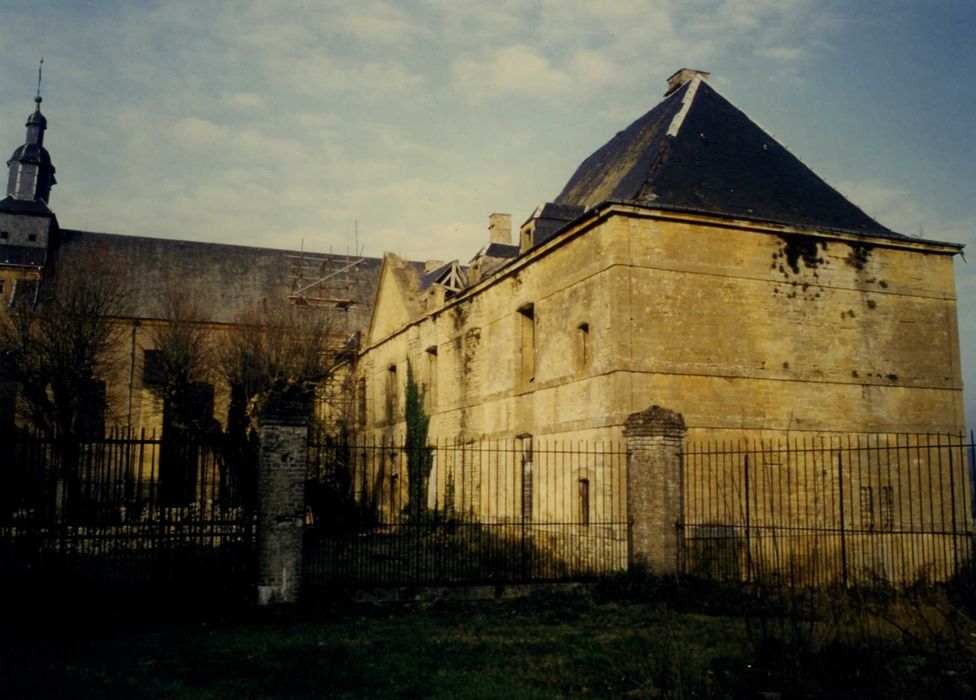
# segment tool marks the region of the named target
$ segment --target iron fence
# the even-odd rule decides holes
[[[0,436],[0,585],[120,588],[159,586],[175,590],[184,585],[200,591],[250,582],[255,535],[253,486],[254,448],[220,435],[174,439],[117,430],[100,439],[71,440],[18,432]]]
[[[684,518],[677,528],[683,545],[681,567],[687,573],[713,579],[786,583],[790,586],[884,582],[903,584],[923,580],[947,580],[970,563],[973,553],[973,441],[971,436],[941,435],[873,434],[811,437],[776,440],[690,443],[686,448]]]
[[[443,441],[424,448],[411,448],[399,443],[365,441],[341,443],[327,441],[314,445],[310,462],[303,580],[308,586],[345,584],[364,585],[444,583],[493,583],[577,579],[600,576],[627,566],[626,450],[620,445],[547,442],[525,438],[512,440],[475,442]]]
[[[312,435],[308,444],[303,585],[307,586],[499,583],[592,578],[628,567],[627,451],[623,444],[545,441],[526,437],[501,441],[443,441],[424,447]],[[973,560],[973,439],[949,435],[845,435],[757,441],[687,443],[684,451],[683,516],[677,524],[682,573],[715,579],[812,585],[949,579]],[[0,436],[0,584],[51,583],[129,587],[153,585],[176,588],[250,587],[254,580],[257,445],[218,435],[176,439],[118,431],[98,440],[70,441],[20,433]]]

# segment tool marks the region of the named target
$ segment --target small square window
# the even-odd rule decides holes
[[[0,240],[8,240],[9,238],[9,232],[5,231],[0,231]]]
[[[28,240],[31,242],[36,242],[37,238],[37,234],[33,233],[29,234],[28,235]]]

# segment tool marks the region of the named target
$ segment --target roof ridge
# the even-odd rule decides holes
[[[786,144],[781,140],[768,128],[740,107],[723,93],[717,90],[710,84],[709,88],[732,106],[790,155],[806,168],[824,184],[835,192],[849,204],[867,217],[873,220],[884,230],[895,232],[882,224],[856,204],[812,167]]]
[[[702,81],[701,76],[695,76],[690,82],[682,98],[682,102],[681,107],[678,112],[673,118],[666,132],[666,136],[676,137],[680,129],[697,93],[697,90]]]

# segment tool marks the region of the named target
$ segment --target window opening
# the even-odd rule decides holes
[[[875,528],[873,489],[871,486],[861,486],[860,491],[861,527],[870,530]]]
[[[367,422],[367,416],[366,411],[367,407],[366,398],[366,383],[365,378],[360,378],[357,383],[357,406],[356,406],[358,422],[359,426],[365,426]]]
[[[396,364],[389,366],[387,373],[387,417],[390,422],[394,421],[396,417],[396,412],[398,408],[398,392],[397,369]]]
[[[438,384],[438,350],[436,346],[431,346],[426,350],[427,370],[427,384],[425,396],[425,406],[428,412],[433,411],[437,406]]]
[[[578,483],[579,489],[579,520],[580,524],[586,526],[590,524],[590,484],[588,479],[580,479]]]
[[[590,329],[588,323],[582,323],[577,327],[576,338],[576,351],[577,371],[581,371],[588,368],[591,362]]]
[[[879,492],[880,523],[881,529],[890,530],[894,528],[894,514],[893,487],[889,486],[881,486]]]
[[[519,309],[521,352],[520,380],[524,384],[534,382],[536,369],[535,362],[536,321],[533,304],[527,304]]]

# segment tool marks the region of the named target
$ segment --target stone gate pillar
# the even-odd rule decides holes
[[[257,592],[259,605],[298,602],[302,564],[308,424],[308,402],[301,399],[280,398],[270,402],[258,422],[259,441],[257,547],[258,551]]]
[[[665,408],[653,406],[645,410],[630,415],[625,424],[623,433],[627,440],[628,462],[628,506],[630,521],[628,540],[628,566],[643,565],[656,574],[680,573],[683,534],[678,525],[683,522],[683,445],[686,429],[682,415]]]

